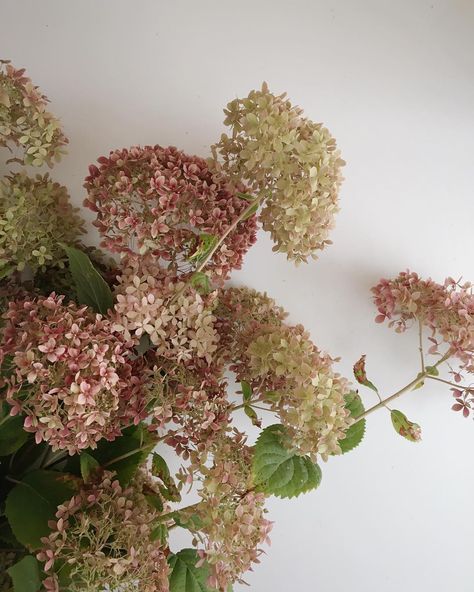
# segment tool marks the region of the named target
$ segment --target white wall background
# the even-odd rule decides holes
[[[203,156],[222,130],[222,108],[227,101],[267,81],[275,92],[287,91],[312,119],[324,121],[337,139],[347,164],[334,243],[317,262],[296,269],[281,256],[272,256],[270,241],[263,235],[234,279],[268,292],[290,311],[292,321],[305,323],[319,346],[342,358],[340,370],[350,377],[352,363],[366,352],[369,374],[387,395],[409,381],[419,371],[415,332],[399,336],[376,324],[368,289],[382,276],[389,277],[408,267],[440,281],[447,275],[473,280],[474,48],[474,4],[469,0],[291,0],[190,1],[136,0],[68,1],[0,0],[0,55],[25,68],[48,95],[71,140],[69,155],[53,174],[70,188],[75,203],[83,199],[81,184],[89,163],[112,148],[147,143],[172,144]],[[399,407],[424,427],[424,441],[416,446],[396,436],[385,413],[369,417],[367,438],[355,452],[325,464],[321,489],[295,501],[270,500],[271,518],[275,521],[273,544],[262,564],[247,579],[254,591],[312,590],[320,592],[472,591],[474,465],[474,424],[451,412],[450,392],[433,383],[401,400]]]

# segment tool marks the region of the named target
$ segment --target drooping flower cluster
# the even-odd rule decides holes
[[[203,487],[200,492],[201,500],[197,510],[203,524],[198,537],[204,545],[198,551],[202,560],[206,560],[210,566],[211,571],[208,583],[210,587],[225,592],[230,584],[236,581],[241,582],[243,573],[252,569],[252,565],[259,562],[259,557],[264,551],[259,547],[264,543],[269,544],[268,536],[273,524],[265,518],[266,512],[264,507],[265,495],[251,491],[251,449],[245,445],[245,440],[240,434],[233,438],[224,437],[215,448],[213,466],[204,470],[205,477]]]
[[[302,326],[289,326],[283,323],[284,311],[272,305],[272,300],[251,290],[246,297],[246,289],[230,291],[221,301],[230,305],[234,299],[246,302],[246,316],[238,315],[229,332],[233,337],[231,345],[233,360],[231,367],[239,381],[245,380],[251,384],[255,393],[276,412],[287,429],[291,443],[302,454],[311,454],[314,458],[318,454],[325,458],[330,454],[340,453],[339,441],[353,422],[346,407],[345,397],[350,391],[348,382],[333,371],[331,358],[317,349]]]
[[[84,204],[97,213],[96,225],[103,238],[103,245],[115,252],[130,254],[137,250],[140,254],[149,253],[170,263],[175,272],[189,269],[191,261],[197,261],[205,243],[223,235],[249,204],[237,196],[226,181],[215,176],[204,160],[196,156],[190,156],[172,147],[146,146],[112,151],[108,157],[98,158],[99,167],[92,165],[84,186],[89,194]],[[230,233],[206,269],[206,273],[211,273],[218,279],[225,279],[231,270],[241,266],[243,256],[256,238],[256,222],[253,216],[240,222],[235,230]]]
[[[130,486],[123,488],[111,472],[104,472],[100,482],[87,485],[68,501],[59,506],[51,534],[42,539],[43,547],[38,554],[38,559],[45,563],[44,570],[48,576],[44,583],[47,592],[101,592],[105,589],[126,592],[167,592],[169,588],[167,559],[160,541],[151,541],[151,532],[159,513],[146,502],[143,487],[152,483],[140,472]],[[69,583],[60,587],[58,575],[66,565],[69,573]]]
[[[217,167],[236,182],[245,181],[253,194],[266,200],[260,217],[264,229],[269,231],[275,244],[275,250],[286,253],[288,258],[300,262],[316,256],[316,252],[329,244],[328,234],[333,225],[334,216],[338,209],[338,192],[341,181],[341,168],[344,162],[341,158],[334,139],[326,128],[303,117],[302,110],[291,105],[284,95],[272,95],[264,82],[261,91],[252,91],[245,99],[236,99],[227,105],[225,124],[231,127],[231,136],[223,134],[219,143],[213,146],[214,159],[223,161]]]
[[[22,162],[27,165],[40,166],[45,163],[51,166],[54,161],[58,161],[64,152],[64,147],[68,141],[61,129],[59,121],[51,113],[46,110],[48,99],[38,89],[24,73],[24,69],[15,69],[8,61],[0,60],[0,147],[20,146],[24,152]]]
[[[30,267],[33,272],[51,267],[63,267],[66,256],[60,243],[75,244],[85,231],[83,221],[78,214],[78,209],[72,207],[66,188],[55,182],[47,175],[31,178],[22,172],[0,179],[0,268],[12,266],[19,270]]]
[[[73,304],[63,305],[62,298],[53,294],[48,297],[40,297],[33,301],[11,302],[7,313],[0,353],[0,361],[11,356],[12,373],[6,380],[6,400],[12,407],[11,414],[25,413],[24,430],[35,433],[36,442],[47,441],[54,450],[65,449],[71,454],[88,447],[94,448],[101,438],[112,439],[119,435],[122,427],[140,420],[143,416],[142,379],[127,358],[129,346],[120,334],[114,333],[110,321],[93,314],[85,307],[80,308]]]
[[[462,284],[448,277],[443,284],[439,284],[430,279],[422,280],[416,273],[401,272],[398,277],[392,280],[383,279],[372,289],[375,304],[379,312],[376,321],[381,322],[389,319],[389,326],[394,326],[398,332],[403,332],[412,321],[418,320],[430,330],[433,344],[430,353],[438,353],[438,348],[443,341],[451,355],[458,358],[463,372],[474,373],[474,294],[470,283]]]

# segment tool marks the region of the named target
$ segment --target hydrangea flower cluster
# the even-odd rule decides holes
[[[138,342],[142,336],[148,336],[158,355],[181,362],[191,362],[196,359],[211,363],[217,348],[218,336],[214,327],[215,318],[212,313],[212,296],[204,297],[192,288],[183,291],[185,284],[180,278],[172,277],[149,256],[140,258],[130,257],[125,264],[115,289],[116,300],[115,309],[117,314],[114,329],[123,333],[126,339],[132,339]]]
[[[207,584],[213,589],[225,591],[235,581],[242,582],[242,575],[252,569],[252,565],[259,563],[259,557],[264,551],[259,547],[264,543],[269,544],[269,533],[273,525],[265,516],[265,495],[251,491],[251,450],[245,443],[245,439],[237,435],[236,438],[227,437],[220,440],[214,449],[214,461],[212,467],[204,471],[205,476],[203,487],[200,492],[201,500],[197,509],[204,525],[198,537],[203,547],[199,549],[200,558],[210,564],[211,572]]]
[[[78,308],[73,302],[64,306],[62,297],[53,295],[46,297],[10,303],[0,349],[0,360],[10,359],[11,375],[1,380],[7,385],[6,400],[11,406],[11,415],[24,414],[24,429],[35,434],[36,443],[47,441],[54,450],[64,449],[72,454],[89,447],[94,448],[101,438],[112,439],[120,434],[122,426],[139,421],[143,415],[142,381],[137,368],[127,359],[128,345],[120,335],[113,332],[110,321],[92,313],[85,307]]]
[[[326,245],[335,212],[343,162],[328,130],[306,118],[283,95],[275,96],[266,86],[228,104],[225,121],[232,131],[213,147],[214,159],[206,160],[158,145],[115,150],[89,168],[86,205],[97,214],[96,222],[105,248],[120,255],[120,262],[109,264],[101,252],[78,242],[85,229],[64,188],[46,176],[28,178],[25,173],[11,174],[0,182],[0,534],[7,553],[0,552],[0,572],[15,562],[11,580],[0,575],[0,589],[18,592],[25,580],[48,592],[180,592],[185,588],[226,592],[259,562],[272,525],[264,507],[267,496],[294,497],[318,487],[321,480],[319,461],[354,449],[363,439],[366,415],[388,407],[395,432],[413,443],[421,438],[420,426],[386,403],[431,379],[450,384],[455,400],[453,408],[468,416],[474,407],[474,388],[461,384],[463,376],[474,373],[474,297],[471,286],[449,279],[442,285],[407,272],[392,280],[383,280],[373,289],[379,323],[387,319],[399,331],[418,321],[420,333],[421,370],[407,385],[385,400],[367,376],[364,356],[353,366],[356,381],[376,393],[380,402],[365,411],[360,395],[334,369],[334,360],[318,349],[303,326],[288,324],[286,312],[267,295],[245,287],[228,287],[224,282],[256,239],[258,207],[263,228],[271,233],[276,249],[299,263]],[[46,100],[20,72],[7,65],[0,68],[0,146],[24,145],[26,164],[51,164],[66,141],[55,120],[45,109]],[[168,530],[180,526],[190,531],[193,548],[175,552]],[[259,431],[253,445],[235,425],[238,412]],[[436,363],[425,364],[422,330],[428,328]],[[175,506],[189,487],[200,501],[187,506]],[[160,452],[171,449],[180,466],[174,474]],[[449,363],[454,383],[438,377],[440,364]]]
[[[71,206],[67,189],[54,181],[47,175],[31,178],[22,172],[0,179],[0,269],[12,266],[20,271],[28,267],[34,272],[51,267],[63,267],[66,256],[61,244],[75,244],[85,231],[83,221],[78,214],[78,209]]]
[[[43,546],[37,557],[44,564],[44,570],[48,576],[43,584],[47,592],[62,592],[64,588],[59,586],[59,575],[63,566],[68,565],[70,582],[66,592],[102,592],[106,588],[110,590],[154,592],[165,592],[169,591],[168,578],[169,569],[164,549],[160,542],[150,540],[154,523],[159,515],[147,502],[143,489],[145,484],[150,485],[150,479],[140,473],[131,485],[123,487],[112,472],[105,471],[99,482],[86,485],[73,497],[58,507],[55,520],[51,525],[51,534],[42,539]]]
[[[246,201],[240,198],[224,179],[218,179],[209,168],[205,160],[196,156],[190,156],[173,147],[147,146],[112,151],[108,157],[100,157],[98,161],[99,167],[92,165],[84,186],[89,194],[84,204],[97,214],[96,225],[103,238],[103,245],[114,252],[129,254],[137,251],[141,254],[148,253],[169,263],[174,271],[189,270],[193,255],[199,254],[204,239],[211,237],[220,237],[247,207]],[[256,226],[255,215],[240,222],[237,228],[230,233],[206,270],[218,279],[226,279],[231,269],[240,268],[243,256],[256,239]]]
[[[403,332],[412,321],[418,320],[430,330],[433,345],[429,353],[437,354],[439,345],[443,342],[454,357],[459,359],[462,369],[469,373],[474,373],[474,296],[471,283],[460,283],[449,277],[443,284],[439,284],[430,279],[424,281],[416,274],[408,271],[400,273],[398,277],[392,280],[383,279],[372,289],[375,304],[379,312],[376,321],[381,322],[389,319],[389,326],[394,326],[397,332]]]
[[[21,162],[28,165],[41,166],[45,163],[51,166],[54,161],[58,161],[64,152],[64,147],[68,142],[61,129],[59,121],[47,109],[48,99],[38,89],[25,74],[25,69],[15,69],[8,61],[0,60],[0,147],[20,146],[25,153]]]
[[[234,353],[231,367],[239,381],[249,381],[260,400],[270,405],[287,428],[291,443],[302,454],[309,454],[315,458],[319,454],[326,460],[328,455],[341,453],[339,442],[353,422],[346,405],[345,397],[350,393],[349,383],[332,370],[332,359],[317,349],[302,326],[289,326],[283,322],[286,313],[265,295],[243,288],[228,290],[221,302],[229,307],[223,316],[228,322],[227,332],[234,337],[228,350]],[[245,303],[245,316],[239,315],[239,302]]]
[[[285,94],[276,96],[271,94],[265,82],[260,91],[252,91],[245,99],[235,99],[226,106],[224,124],[231,127],[232,135],[223,134],[220,141],[212,147],[215,161],[222,160],[216,167],[237,182],[246,181],[251,192],[265,200],[260,218],[264,229],[270,233],[275,245],[274,250],[286,253],[288,258],[298,262],[307,260],[309,256],[316,258],[316,252],[329,244],[328,235],[333,225],[334,216],[338,210],[338,193],[341,180],[341,168],[344,164],[336,147],[336,142],[325,127],[302,116],[302,110],[291,105]]]

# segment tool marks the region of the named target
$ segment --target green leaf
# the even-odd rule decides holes
[[[343,439],[339,440],[339,445],[343,454],[352,450],[360,444],[364,436],[366,427],[366,420],[364,418],[351,425],[349,429],[347,430]],[[350,412],[352,417],[356,418],[364,413],[364,407],[360,396],[355,392],[353,391],[346,396],[346,407]]]
[[[64,481],[64,475],[55,471],[39,470],[28,474],[24,479],[11,490],[6,500],[5,513],[16,538],[21,544],[35,550],[41,546],[41,538],[49,533],[48,521],[54,520],[58,505],[74,495],[74,488],[71,482]]]
[[[255,410],[249,405],[245,405],[243,409],[247,417],[249,417],[253,425],[258,426],[256,427],[261,427],[261,423],[262,423],[257,414]]]
[[[152,460],[151,471],[153,475],[161,480],[163,482],[159,486],[160,492],[167,501],[181,501],[181,496],[175,483],[170,474],[170,472],[166,462],[158,453],[154,452],[152,456]]]
[[[255,198],[251,195],[246,194],[239,192],[237,192],[237,196],[242,199],[246,201],[250,202],[254,201]]]
[[[41,583],[39,563],[35,557],[28,555],[7,570],[13,582],[13,592],[36,592],[41,588]]]
[[[26,442],[29,436],[23,427],[24,419],[22,416],[10,416],[3,419],[0,428],[0,456],[8,456],[22,447]]]
[[[62,245],[68,257],[70,270],[76,287],[77,295],[79,304],[84,304],[91,307],[97,312],[104,314],[109,310],[113,308],[113,297],[109,286],[95,268],[87,255],[76,248]]]
[[[286,435],[284,426],[276,424],[263,429],[254,447],[253,470],[254,482],[260,491],[280,497],[294,497],[318,487],[321,481],[321,470],[319,466],[313,463],[308,456],[300,456],[287,449],[283,444]]]
[[[201,294],[209,294],[212,290],[211,282],[208,276],[205,272],[199,271],[201,272],[196,272],[191,276],[190,281],[191,285]]]
[[[166,525],[164,524],[160,524],[154,528],[153,529],[150,537],[152,541],[156,541],[159,540],[163,546],[164,545],[165,545],[168,539],[168,529]]]
[[[376,386],[367,378],[365,367],[365,360],[366,356],[362,355],[360,359],[355,363],[353,369],[354,375],[357,381],[361,384],[369,388],[374,391],[378,394],[378,390]]]
[[[93,474],[97,468],[101,467],[100,466],[99,462],[92,456],[86,452],[80,452],[80,467],[81,475],[85,483],[89,482],[91,474]]]
[[[419,425],[409,420],[401,411],[397,410],[391,410],[391,418],[393,426],[396,432],[403,437],[408,440],[412,442],[417,442],[421,440],[421,429]]]
[[[168,558],[168,562],[171,572],[169,576],[170,592],[211,592],[211,590],[207,585],[207,579],[209,575],[209,566],[205,563],[200,567],[195,567],[198,560],[197,550],[193,549],[184,549],[176,554],[171,554]]]
[[[439,376],[439,371],[437,367],[435,366],[426,366],[425,369],[426,373],[430,376]]]
[[[145,333],[140,337],[139,344],[135,347],[135,351],[137,355],[137,357],[141,357],[142,356],[150,349],[154,347],[150,339],[149,335]]]
[[[252,388],[250,384],[246,381],[241,381],[241,386],[243,397],[244,402],[248,402],[251,399],[252,395]]]
[[[156,495],[145,495],[145,498],[148,504],[160,512],[164,511],[163,510],[163,504],[162,500],[160,496],[155,494]]]
[[[3,279],[9,275],[15,270],[15,266],[13,265],[5,265],[0,268],[0,279]]]
[[[217,244],[220,237],[206,233],[201,233],[199,236],[199,240],[200,242],[196,250],[188,259],[198,265],[205,260]]]
[[[135,474],[139,466],[144,463],[146,459],[156,444],[154,440],[144,425],[139,424],[136,426],[132,426],[123,430],[123,435],[112,441],[103,440],[99,441],[96,450],[88,450],[88,454],[94,458],[100,466],[105,467],[109,470],[116,472],[118,479],[122,485],[128,484]],[[66,467],[67,470],[77,475],[81,474],[77,455],[70,458]]]

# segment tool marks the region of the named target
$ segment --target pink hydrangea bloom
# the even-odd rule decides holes
[[[204,362],[209,365],[214,358],[219,338],[214,326],[215,317],[212,313],[214,295],[203,296],[189,286],[184,290],[184,284],[182,280],[172,275],[154,262],[152,256],[148,255],[141,258],[129,257],[124,264],[122,273],[117,279],[118,283],[115,289],[116,299],[114,321],[114,329],[124,334],[126,339],[131,339],[138,343],[142,336],[148,336],[158,355],[175,360],[175,362],[188,364]]]
[[[111,152],[108,158],[102,156],[98,160],[99,166],[92,165],[84,186],[89,194],[84,204],[97,213],[96,225],[103,238],[103,245],[115,252],[132,253],[135,247],[141,254],[148,253],[167,261],[176,269],[183,265],[189,269],[189,260],[201,245],[200,235],[205,234],[220,238],[232,223],[248,206],[224,181],[209,170],[206,161],[196,156],[190,156],[173,147],[148,146],[136,148],[120,149]],[[241,222],[235,230],[231,232],[208,266],[206,270],[218,279],[225,279],[232,268],[240,268],[243,256],[256,239],[256,220],[254,216]]]
[[[401,272],[398,277],[392,280],[383,279],[372,289],[375,304],[378,310],[377,322],[389,321],[389,326],[394,326],[398,332],[404,331],[411,321],[418,320],[431,331],[431,340],[434,344],[429,353],[437,353],[440,340],[446,344],[452,355],[459,359],[462,369],[470,373],[474,373],[474,294],[470,283],[462,284],[448,277],[443,284],[439,284],[430,279],[422,280],[415,272]]]
[[[66,449],[72,454],[89,447],[94,447],[101,438],[113,439],[120,433],[123,426],[140,420],[143,416],[142,380],[136,367],[127,358],[130,345],[119,333],[114,332],[110,321],[92,313],[87,307],[78,307],[73,304],[63,305],[63,297],[53,294],[33,300],[11,302],[4,316],[3,341],[0,351],[0,360],[11,356],[12,374],[5,380],[7,385],[6,400],[12,407],[11,414],[25,413],[25,430],[35,433],[36,442],[46,441],[55,449]]]

